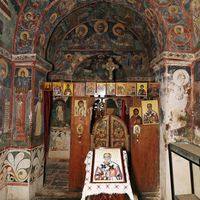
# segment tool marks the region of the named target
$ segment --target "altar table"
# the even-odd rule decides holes
[[[92,169],[93,155],[93,151],[89,151],[87,155],[85,160],[86,168],[86,172],[85,181],[82,193],[82,197],[81,200],[85,200],[87,196],[102,194],[102,193],[107,194],[126,194],[129,196],[130,200],[134,200],[134,196],[132,190],[129,176],[127,164],[128,163],[127,159],[127,155],[126,151],[123,151],[123,158],[124,166],[125,170],[126,182],[120,183],[92,183],[91,180]]]

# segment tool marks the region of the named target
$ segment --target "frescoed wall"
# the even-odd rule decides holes
[[[29,67],[16,67],[14,73],[13,104],[14,109],[13,107],[12,125],[13,123],[12,132],[12,139],[13,137],[12,144],[15,145],[19,145],[26,146],[30,145],[30,137],[31,131],[31,107],[30,107],[32,99],[32,86],[31,82],[32,78],[32,69]]]
[[[69,159],[70,153],[71,130],[71,97],[61,97],[57,98],[55,96],[52,105],[51,116],[50,133],[50,137],[49,158]]]
[[[34,90],[34,102],[33,119],[34,125],[32,128],[32,145],[36,145],[41,144],[43,143],[44,135],[44,114],[43,99],[44,101],[43,92],[43,85],[46,78],[45,75],[45,73],[37,70],[35,70]]]
[[[11,98],[11,82],[12,66],[11,61],[5,58],[0,56],[0,148],[4,148],[8,146],[9,144],[9,139],[10,117]]]
[[[17,15],[19,11],[19,7],[15,1],[7,0],[0,2],[0,46],[11,50],[12,48],[13,42],[13,38],[15,30]]]
[[[199,96],[200,92],[199,83],[199,59],[198,52],[200,45],[200,16],[199,12],[200,6],[199,0],[153,0],[108,0],[104,1],[84,0],[32,0],[28,1],[2,0],[0,4],[0,54],[3,47],[14,54],[9,57],[0,57],[0,149],[8,147],[9,150],[1,151],[0,160],[0,166],[7,162],[7,166],[1,168],[1,176],[5,179],[3,172],[7,168],[12,169],[8,177],[15,183],[23,183],[29,185],[29,179],[37,181],[38,175],[44,172],[36,172],[42,165],[38,164],[38,160],[42,160],[43,151],[41,145],[43,141],[43,111],[42,106],[43,100],[40,85],[45,79],[48,69],[44,72],[39,69],[35,71],[34,64],[30,55],[36,53],[39,60],[43,58],[53,64],[53,70],[48,76],[51,80],[76,81],[108,81],[110,76],[109,71],[106,67],[110,59],[117,70],[112,71],[113,81],[148,81],[155,80],[161,82],[161,103],[161,111],[160,115],[162,132],[161,136],[166,141],[161,144],[161,152],[165,152],[166,145],[171,141],[189,141],[196,144],[200,143],[199,113],[194,111],[199,109]],[[71,131],[70,122],[70,99],[54,99],[51,123],[51,136],[50,147],[53,152],[68,152]],[[155,74],[150,66],[152,59],[157,59],[155,63],[163,59],[161,65],[155,67]],[[14,169],[16,164],[22,165],[23,162],[23,168]],[[15,66],[15,59],[18,55],[19,64]],[[11,187],[9,199],[13,195]],[[17,147],[10,150],[9,145]],[[176,60],[182,61],[177,65]],[[165,194],[171,193],[166,190]],[[194,63],[194,74],[192,68]]]

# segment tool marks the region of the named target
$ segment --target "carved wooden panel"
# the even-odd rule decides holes
[[[128,132],[127,128],[125,124],[119,117],[115,116],[111,116],[110,119],[110,135],[111,147],[119,147],[123,149],[127,149],[128,151]]]
[[[93,129],[94,137],[93,144],[91,145],[95,147],[93,148],[104,147],[109,147],[109,116],[104,116],[103,118],[98,120],[95,124]]]
[[[94,126],[93,131],[93,141],[91,145],[91,146],[95,148],[102,147],[119,147],[123,149],[127,149],[128,151],[128,132],[127,128],[125,124],[119,117],[111,115],[107,115],[97,121]]]

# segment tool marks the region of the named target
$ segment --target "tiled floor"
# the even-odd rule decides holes
[[[44,187],[36,196],[34,200],[61,200],[59,199],[66,200],[80,200],[80,193],[76,193],[70,192],[68,190],[68,178],[69,172],[68,168],[69,164],[68,161],[64,160],[63,161],[53,160],[48,160],[47,163],[45,171],[45,182]]]

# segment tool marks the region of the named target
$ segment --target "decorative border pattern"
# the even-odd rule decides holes
[[[192,53],[183,53],[173,52],[165,51],[163,52],[158,56],[154,59],[152,60],[150,66],[153,67],[157,64],[164,59],[176,59],[173,62],[187,61],[191,63],[192,62],[196,59],[196,54]],[[200,56],[200,53],[199,54]]]
[[[42,58],[36,54],[19,54],[17,55],[13,54],[12,57],[12,61],[16,62],[20,62],[20,65],[24,65],[26,63],[21,63],[21,61],[25,61],[30,63],[28,63],[29,65],[34,64],[31,62],[37,61],[35,65],[36,68],[42,70],[46,72],[50,71],[52,69],[52,65]]]
[[[12,59],[12,54],[7,50],[1,47],[0,48],[0,55],[10,60]]]
[[[43,174],[44,170],[44,147],[45,146],[41,145],[31,149],[9,149],[1,152],[0,155],[0,188],[1,188],[11,183],[28,183],[32,182],[38,178]]]

